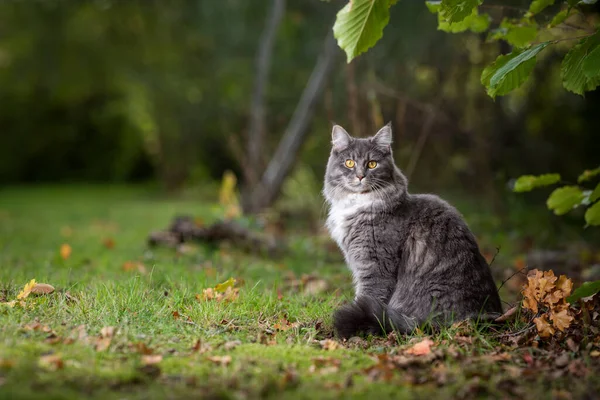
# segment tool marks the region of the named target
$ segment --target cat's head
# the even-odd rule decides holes
[[[374,192],[388,191],[392,187],[405,183],[404,178],[394,163],[391,150],[392,136],[391,124],[388,124],[379,130],[374,136],[364,139],[351,137],[341,126],[334,126],[332,132],[332,148],[327,167],[325,182],[325,194],[328,199],[340,198],[349,194],[364,194]]]

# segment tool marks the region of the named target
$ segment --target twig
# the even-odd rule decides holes
[[[519,270],[514,273],[501,283],[497,290],[499,291],[504,285],[508,280],[512,279],[515,275],[520,273],[524,270],[527,270],[528,268],[528,266],[525,267]]]
[[[490,269],[493,264],[496,258],[500,251],[501,247],[499,246],[495,248],[497,249],[495,250],[497,250],[495,254],[489,264],[489,268],[490,266]]]

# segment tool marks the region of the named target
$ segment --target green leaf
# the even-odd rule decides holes
[[[536,26],[515,26],[510,28],[506,34],[505,38],[508,42],[510,44],[515,47],[522,48],[528,46],[531,42],[535,40],[538,30]]]
[[[494,63],[484,69],[482,73],[481,80],[482,84],[487,88],[487,92],[493,99],[497,96],[506,94],[522,85],[527,80],[535,65],[536,61],[535,56],[549,44],[549,42],[544,42],[524,51],[518,51],[505,55],[501,55],[496,59]]]
[[[589,201],[591,202],[595,202],[596,200],[600,199],[600,183],[598,183],[598,184],[592,192],[589,197]]]
[[[589,282],[585,282],[572,293],[567,299],[568,303],[572,304],[582,298],[591,296],[599,292],[600,292],[600,281],[591,281]]]
[[[561,215],[565,214],[581,204],[585,197],[580,187],[576,186],[564,186],[554,190],[548,198],[546,203],[548,208],[553,211],[557,215]]]
[[[426,5],[430,12],[435,14],[438,13],[441,7],[441,1],[437,0],[439,1],[426,1]]]
[[[600,225],[600,202],[597,202],[587,209],[585,214],[584,216],[585,220],[588,225],[596,226]]]
[[[492,76],[490,80],[490,85],[493,87],[497,86],[508,74],[517,70],[524,63],[530,60],[533,60],[535,65],[535,59],[536,55],[548,45],[551,43],[549,42],[544,42],[532,47],[529,49],[524,51],[512,58],[505,64],[496,71]]]
[[[451,24],[460,22],[472,14],[474,9],[482,3],[482,0],[442,0],[440,10],[439,12],[445,21]]]
[[[582,95],[585,91],[589,91],[593,90],[600,85],[600,75],[589,79],[583,71],[583,66],[584,60],[597,45],[600,44],[600,34],[596,34],[584,39],[569,51],[563,60],[561,67],[561,75],[564,87],[571,92]]]
[[[578,183],[581,183],[587,181],[600,174],[600,167],[590,170],[585,170],[578,178]]]
[[[525,175],[518,178],[514,185],[513,190],[515,192],[527,192],[537,188],[554,184],[559,182],[561,178],[559,174],[544,174],[537,176],[529,175]]]
[[[549,6],[553,4],[554,4],[555,0],[534,0],[531,4],[528,12],[534,15],[537,14]]]
[[[464,19],[463,21],[455,23],[450,23],[446,22],[440,14],[438,14],[438,30],[439,30],[451,33],[456,33],[463,32],[469,30],[476,33],[480,33],[486,31],[489,27],[490,23],[490,19],[487,14],[479,15],[475,8],[472,15]]]
[[[554,17],[548,25],[548,29],[556,26],[560,24],[565,21],[566,18],[568,17],[569,11],[568,9],[564,9],[555,15]]]
[[[590,51],[588,55],[584,58],[583,63],[583,71],[585,75],[588,79],[592,79],[600,76],[600,47],[598,44],[594,49]]]
[[[333,28],[334,36],[337,40],[339,47],[343,49],[346,53],[348,62],[360,54],[366,51],[374,45],[383,35],[383,30],[389,21],[389,6],[390,4],[388,0],[352,0],[343,9],[339,11]]]
[[[570,8],[571,7],[572,7],[576,5],[581,1],[579,0],[567,0],[567,2]]]

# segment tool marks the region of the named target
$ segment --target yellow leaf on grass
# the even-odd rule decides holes
[[[229,278],[227,281],[217,284],[214,289],[217,292],[225,292],[227,288],[232,288],[235,286],[236,280],[233,278]]]
[[[64,260],[68,259],[71,255],[72,251],[72,249],[70,245],[65,243],[66,244],[62,244],[60,248],[60,255],[63,259]]]
[[[20,300],[27,298],[36,284],[36,280],[32,279],[29,283],[28,282],[17,296],[17,299]]]

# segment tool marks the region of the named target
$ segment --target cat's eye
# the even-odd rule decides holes
[[[369,169],[373,169],[377,166],[377,162],[375,161],[369,161],[367,165]]]
[[[345,162],[345,166],[348,168],[353,168],[355,165],[355,161],[350,159],[347,159]]]

